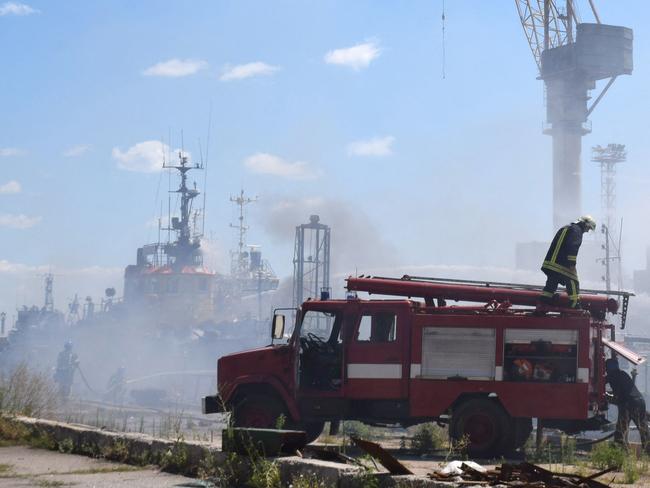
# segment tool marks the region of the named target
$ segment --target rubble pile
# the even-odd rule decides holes
[[[595,479],[616,469],[611,468],[586,476],[568,473],[556,473],[530,463],[524,462],[517,464],[504,463],[499,467],[489,470],[468,462],[455,462],[455,465],[427,475],[431,478],[440,481],[451,481],[459,484],[516,487],[532,487],[541,488],[545,487],[562,488],[608,488],[609,485],[600,482]]]

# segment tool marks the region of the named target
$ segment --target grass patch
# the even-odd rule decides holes
[[[5,474],[11,472],[13,468],[13,465],[9,464],[0,464],[0,475],[3,474]]]
[[[102,474],[109,474],[114,473],[129,472],[140,471],[143,469],[142,467],[126,465],[121,465],[119,466],[101,467],[67,471],[65,472],[56,472],[51,474],[64,475],[79,475]]]
[[[36,486],[44,488],[53,488],[60,487],[68,485],[69,484],[62,481],[56,480],[49,480],[39,479],[34,481]]]

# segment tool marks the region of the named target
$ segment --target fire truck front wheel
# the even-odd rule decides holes
[[[233,417],[235,427],[270,428],[276,428],[281,418],[287,419],[287,412],[283,403],[271,395],[252,393],[243,397],[233,408]]]
[[[323,430],[324,426],[324,422],[313,421],[315,422],[310,422],[302,423],[292,427],[298,430],[304,430],[306,433],[307,444],[314,442],[321,434]]]
[[[450,428],[450,435],[455,444],[464,445],[469,455],[475,457],[490,457],[502,454],[507,448],[506,444],[510,425],[509,416],[497,402],[486,398],[474,398],[466,401],[459,405],[452,413],[452,418]]]

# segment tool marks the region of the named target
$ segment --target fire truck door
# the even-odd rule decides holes
[[[345,377],[347,398],[382,399],[393,399],[407,397],[408,375],[405,365],[405,358],[408,345],[407,321],[409,317],[407,307],[395,307],[395,305],[374,303],[360,306],[358,317],[347,347]]]

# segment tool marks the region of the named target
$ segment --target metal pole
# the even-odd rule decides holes
[[[320,229],[316,227],[316,232],[314,260],[315,270],[314,268],[315,275],[313,295],[314,299],[320,297],[319,286],[319,263],[320,241]]]
[[[550,4],[551,0],[544,0],[544,15],[543,19],[544,27],[544,50],[548,50],[550,46],[549,30],[550,14]]]
[[[537,419],[536,440],[536,450],[538,455],[541,454],[541,451],[543,443],[543,420],[539,418]]]
[[[603,231],[605,235],[605,280],[606,288],[607,292],[611,291],[611,286],[610,263],[610,258],[609,235],[609,229],[607,225],[603,224]]]
[[[574,15],[573,10],[572,0],[566,0],[566,24],[567,42],[572,44],[573,40],[573,19]]]

